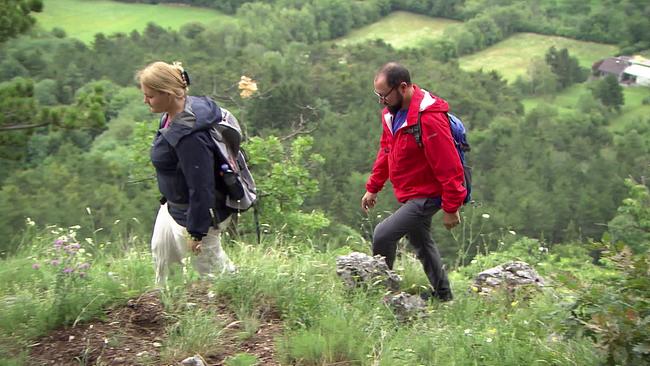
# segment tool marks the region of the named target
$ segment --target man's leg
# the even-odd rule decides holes
[[[392,270],[395,259],[397,243],[400,239],[408,233],[415,231],[426,221],[430,223],[432,213],[427,217],[423,217],[421,211],[416,201],[425,199],[417,199],[408,201],[404,204],[395,212],[383,221],[375,228],[373,238],[373,255],[380,255],[385,257],[388,267]]]
[[[418,208],[422,218],[419,225],[407,233],[410,244],[413,246],[434,291],[433,294],[442,300],[452,300],[452,295],[449,281],[438,250],[431,236],[430,230],[431,226],[431,218],[439,209],[434,200],[430,199],[419,199],[413,200],[415,205]]]

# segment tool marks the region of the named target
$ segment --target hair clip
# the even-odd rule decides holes
[[[187,88],[190,84],[190,79],[188,74],[184,69],[182,72],[181,70],[181,75],[184,82],[185,82]]]

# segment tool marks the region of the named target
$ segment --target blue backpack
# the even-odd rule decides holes
[[[466,163],[465,153],[470,151],[471,149],[466,136],[466,129],[460,118],[450,113],[446,113],[450,126],[451,131],[455,146],[460,158],[464,173],[464,184],[467,194],[463,202],[465,204],[471,201],[471,183],[472,179],[471,174],[471,168]],[[421,116],[422,112],[418,112],[417,124],[405,130],[406,133],[413,134],[417,143],[420,148],[423,148],[421,122]]]

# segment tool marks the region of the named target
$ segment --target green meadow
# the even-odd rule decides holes
[[[93,41],[95,33],[111,34],[119,32],[128,33],[134,30],[142,31],[150,21],[166,28],[179,29],[182,25],[192,22],[197,22],[209,26],[224,22],[233,21],[227,15],[212,9],[175,5],[128,4],[102,0],[44,0],[44,7],[43,12],[34,14],[38,25],[47,30],[57,27],[63,29],[69,37],[77,38],[86,43]]]
[[[637,122],[650,116],[650,104],[643,104],[643,100],[650,97],[650,88],[646,87],[627,87],[623,89],[624,95],[624,104],[619,115],[610,123],[613,129],[621,128]],[[584,95],[591,95],[591,91],[588,88],[588,83],[584,83],[574,85],[559,93],[553,96],[546,96],[534,98],[526,98],[522,102],[527,113],[539,105],[546,104],[557,108],[560,113],[573,113],[577,111],[580,98]]]
[[[572,39],[554,36],[549,36],[530,33],[519,33],[486,49],[459,59],[460,67],[466,70],[496,70],[510,81],[514,81],[517,76],[525,74],[532,58],[536,57],[543,58],[548,49],[552,46],[559,48],[567,48],[572,56],[577,57],[581,66],[590,68],[592,64],[600,59],[614,55],[617,50],[617,46],[598,43],[580,41]]]
[[[395,11],[379,21],[351,32],[347,35],[335,41],[341,45],[347,45],[377,39],[381,39],[395,48],[418,47],[423,41],[435,39],[440,36],[447,27],[461,23],[453,20],[439,18],[435,18],[402,11]]]

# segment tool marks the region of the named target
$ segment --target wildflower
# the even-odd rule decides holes
[[[50,264],[53,266],[59,266],[60,264],[60,260],[56,259],[54,259],[50,261]]]
[[[67,267],[63,269],[63,273],[68,274],[69,274],[75,271],[71,268]]]
[[[238,88],[240,89],[240,94],[241,98],[246,99],[251,97],[258,89],[256,81],[246,76],[242,75],[238,84]]]
[[[33,265],[32,263],[32,268],[36,270],[40,269],[40,264],[38,263],[34,263]]]
[[[541,246],[537,249],[542,253],[546,252],[548,252],[548,248]]]
[[[512,230],[507,231],[512,235],[516,235],[516,232]]]
[[[482,218],[487,219],[491,218],[490,217],[490,215],[486,213],[484,213],[483,215],[482,213]]]
[[[518,301],[513,301],[512,303],[511,301],[511,306],[514,307],[516,307],[518,305]]]
[[[464,332],[465,335],[471,335],[471,329],[465,329]]]
[[[488,337],[486,340],[486,343],[490,343],[494,340],[493,339]]]
[[[31,218],[27,217],[26,220],[26,225],[29,226],[35,226],[35,223]]]

